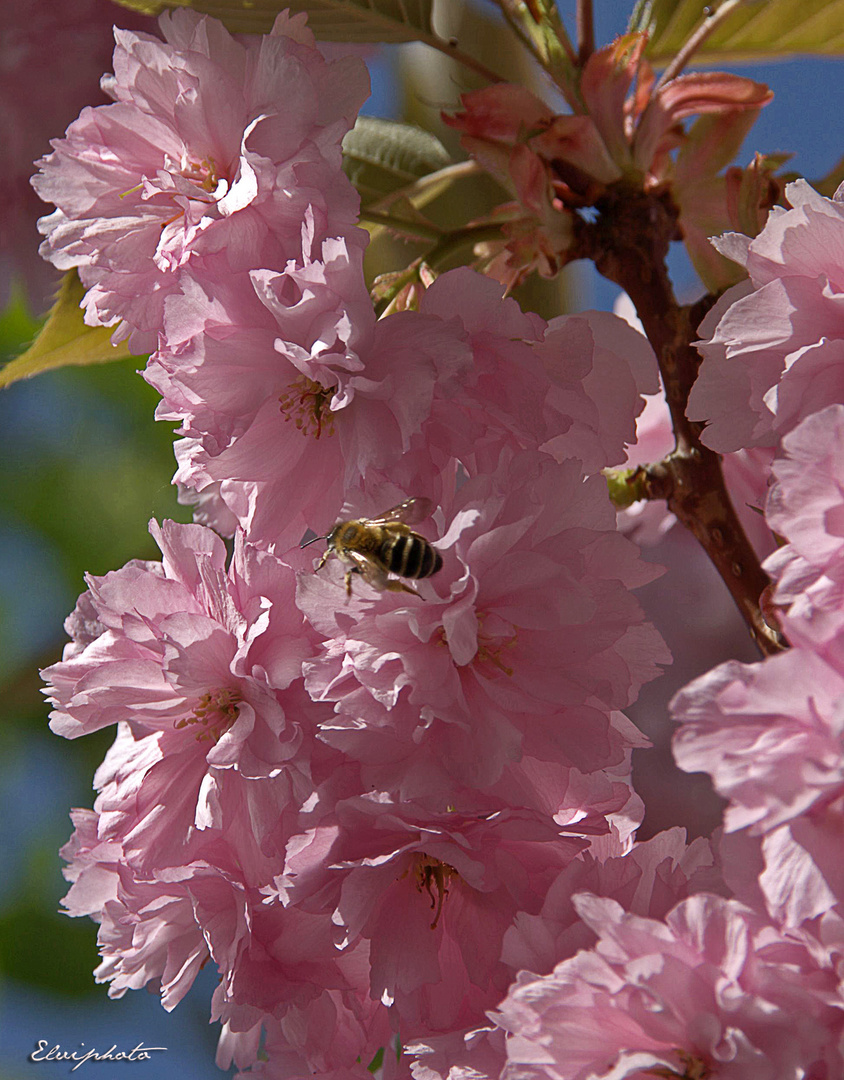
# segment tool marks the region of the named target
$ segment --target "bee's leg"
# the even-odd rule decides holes
[[[352,575],[358,571],[353,567],[346,572],[345,577],[345,583],[347,595],[350,598],[352,594]]]
[[[386,590],[390,591],[399,592],[403,591],[424,599],[416,590],[400,581],[396,580],[389,580],[384,586]]]
[[[320,570],[325,564],[330,555],[333,553],[333,549],[329,547],[322,556],[316,568],[315,572]]]

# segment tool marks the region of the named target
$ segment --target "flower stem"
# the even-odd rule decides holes
[[[472,55],[461,50],[456,39],[445,39],[433,34],[429,34],[419,38],[431,47],[436,49],[456,62],[470,69],[490,83],[498,83],[506,81],[504,77],[493,71]]]
[[[592,0],[578,0],[577,11],[578,64],[583,66],[595,50],[594,24]]]
[[[694,55],[717,28],[738,8],[749,0],[724,0],[716,10],[705,17],[663,72],[654,89],[654,93],[672,79],[681,73]]]
[[[648,497],[665,498],[669,508],[696,537],[722,577],[762,653],[770,656],[786,647],[781,635],[766,622],[761,606],[762,593],[770,583],[744,531],[727,493],[719,456],[700,442],[701,426],[686,418],[687,401],[701,360],[693,344],[706,305],[687,308],[677,304],[665,262],[670,241],[676,233],[677,210],[667,195],[647,194],[619,182],[601,202],[601,217],[595,223],[583,224],[578,235],[579,255],[592,258],[599,272],[622,287],[630,296],[659,362],[676,441],[675,450],[655,469],[646,486]]]
[[[375,202],[369,204],[368,208],[369,212],[386,212],[393,203],[402,199],[406,199],[419,207],[438,195],[442,189],[458,179],[482,173],[480,165],[472,159],[455,163],[421,177],[405,186],[384,196]]]

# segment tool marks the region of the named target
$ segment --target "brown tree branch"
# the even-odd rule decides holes
[[[701,358],[692,344],[706,306],[682,307],[675,298],[665,262],[670,241],[677,238],[677,210],[667,194],[648,193],[619,181],[596,206],[601,216],[593,223],[582,223],[577,232],[577,257],[591,257],[600,273],[623,288],[630,295],[659,363],[676,439],[675,449],[659,466],[659,474],[652,478],[654,496],[665,497],[669,508],[700,542],[726,584],[762,653],[770,656],[786,647],[781,635],[765,619],[761,606],[762,593],[770,583],[746,535],[727,494],[719,456],[700,442],[701,426],[688,420],[685,411]]]
[[[583,66],[595,50],[595,38],[592,0],[578,0],[577,7],[577,14],[578,64]]]

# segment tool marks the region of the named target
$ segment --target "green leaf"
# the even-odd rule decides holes
[[[156,15],[168,7],[189,7],[199,12],[217,17],[231,32],[268,33],[278,13],[287,8],[292,14],[304,12],[308,15],[308,24],[318,40],[348,42],[386,42],[395,43],[427,39],[434,36],[431,21],[433,0],[186,0],[117,0],[121,5],[145,14]]]
[[[122,359],[132,355],[124,344],[115,347],[111,343],[113,328],[86,326],[83,320],[83,312],[79,306],[86,291],[75,270],[64,275],[57,299],[38,335],[26,351],[0,369],[0,389],[17,381],[54,369],[69,366],[81,366],[104,363]]]
[[[812,181],[812,185],[818,192],[827,197],[831,198],[837,189],[844,181],[844,157],[842,157],[828,174],[822,178],[816,181]]]
[[[749,0],[735,9],[701,46],[694,58],[708,63],[753,62],[799,54],[835,55],[844,53],[844,0]],[[675,55],[704,17],[707,0],[639,0],[631,19],[630,29],[647,31],[650,39],[645,53],[653,64],[664,65]]]
[[[415,126],[367,116],[359,116],[352,130],[348,132],[343,141],[344,170],[361,195],[362,206],[367,207],[405,188],[421,178],[444,168],[451,163],[450,155],[442,144],[433,134]]]

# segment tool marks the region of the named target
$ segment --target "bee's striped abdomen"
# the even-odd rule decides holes
[[[442,565],[442,559],[439,553],[422,537],[414,533],[392,537],[383,544],[380,554],[384,564],[389,571],[399,576],[414,579],[425,578],[438,571]]]

